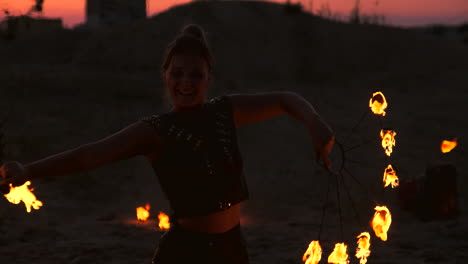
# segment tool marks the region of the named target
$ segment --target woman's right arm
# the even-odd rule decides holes
[[[108,163],[130,158],[139,155],[149,155],[159,149],[160,143],[160,139],[155,130],[155,129],[141,121],[139,121],[121,130],[116,133],[98,141],[80,146],[76,148],[53,155],[37,161],[32,162],[24,166],[17,162],[9,162],[4,164],[0,169],[0,173],[3,179],[0,184],[5,184],[11,182],[24,181],[30,179],[40,178],[46,176],[55,176],[93,169]]]

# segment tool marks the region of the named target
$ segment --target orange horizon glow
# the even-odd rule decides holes
[[[402,0],[360,0],[360,6],[363,13],[372,14],[381,14],[385,16],[390,24],[406,26],[441,23],[446,24],[460,24],[464,22],[468,22],[468,1],[464,0],[447,0],[443,1],[433,0],[414,0],[410,1]],[[62,18],[65,26],[71,27],[84,22],[85,18],[85,6],[86,0],[44,0],[43,9],[43,16],[54,18]],[[306,10],[310,10],[317,12],[323,5],[328,4],[333,13],[338,13],[346,17],[354,6],[355,0],[291,0],[291,2],[300,2]],[[4,18],[3,8],[9,10],[12,15],[18,15],[25,14],[34,4],[34,0],[0,0],[0,19]],[[147,0],[147,15],[152,16],[173,6],[190,2],[192,0],[177,0],[173,1],[165,0]],[[283,3],[287,0],[272,0],[271,2]]]

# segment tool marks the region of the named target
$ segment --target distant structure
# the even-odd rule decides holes
[[[136,20],[146,18],[147,15],[146,0],[86,0],[86,24],[91,27],[105,27],[126,24]]]

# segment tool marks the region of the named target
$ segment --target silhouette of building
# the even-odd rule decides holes
[[[103,27],[126,24],[136,20],[146,18],[146,0],[86,0],[86,25],[93,27]]]

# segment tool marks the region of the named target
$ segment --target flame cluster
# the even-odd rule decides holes
[[[392,130],[388,130],[382,129],[380,133],[380,137],[382,138],[382,144],[381,142],[383,149],[384,149],[387,156],[390,156],[396,143],[395,139],[394,137],[396,136],[396,132]]]
[[[347,252],[346,254],[347,246],[343,243],[336,243],[333,252],[329,255],[328,259],[328,263],[339,264],[345,264],[349,263],[348,256]]]
[[[386,109],[388,105],[386,100],[385,97],[381,91],[373,93],[373,94],[369,102],[369,106],[374,114],[384,116],[386,115],[385,109]]]
[[[148,204],[146,204],[145,207],[140,207],[136,208],[136,212],[137,218],[139,221],[145,221],[149,218],[150,214],[149,209],[150,211],[150,205]]]
[[[317,264],[320,262],[322,253],[322,249],[319,243],[320,242],[315,240],[310,243],[308,248],[304,254],[303,256],[303,260],[305,263],[306,264]]]
[[[158,225],[161,230],[166,230],[170,228],[169,216],[162,212],[160,212],[158,216],[159,222],[159,224]]]
[[[143,222],[148,220],[150,216],[150,206],[151,205],[147,204],[143,207],[139,207],[137,208],[136,209],[137,220]],[[169,216],[162,212],[160,212],[158,216],[159,224],[158,222],[159,229],[164,230],[168,230],[170,227],[170,220]]]
[[[387,241],[387,233],[390,227],[392,220],[392,218],[389,209],[385,206],[377,206],[373,209],[376,211],[372,220],[371,223],[372,226],[376,236],[380,238],[383,241]]]
[[[457,140],[456,137],[453,141],[445,140],[442,141],[441,146],[441,152],[443,153],[447,153],[454,149],[457,145]]]
[[[369,257],[371,252],[369,249],[370,247],[370,235],[368,232],[364,232],[357,236],[358,240],[357,245],[358,243],[358,247],[356,251],[356,255],[355,256],[360,259],[360,264],[366,264],[367,260],[367,257]]]
[[[28,185],[32,185],[30,181],[26,181],[22,186],[14,187],[10,183],[10,189],[9,193],[4,195],[9,202],[14,204],[18,204],[21,202],[25,203],[26,210],[29,214],[31,212],[31,208],[38,210],[43,204],[41,201],[37,200],[35,195],[31,192],[35,189],[29,189]]]
[[[384,184],[384,187],[391,185],[392,188],[394,188],[398,186],[399,184],[398,180],[399,180],[394,169],[393,169],[392,165],[388,165],[384,172],[383,180]]]

